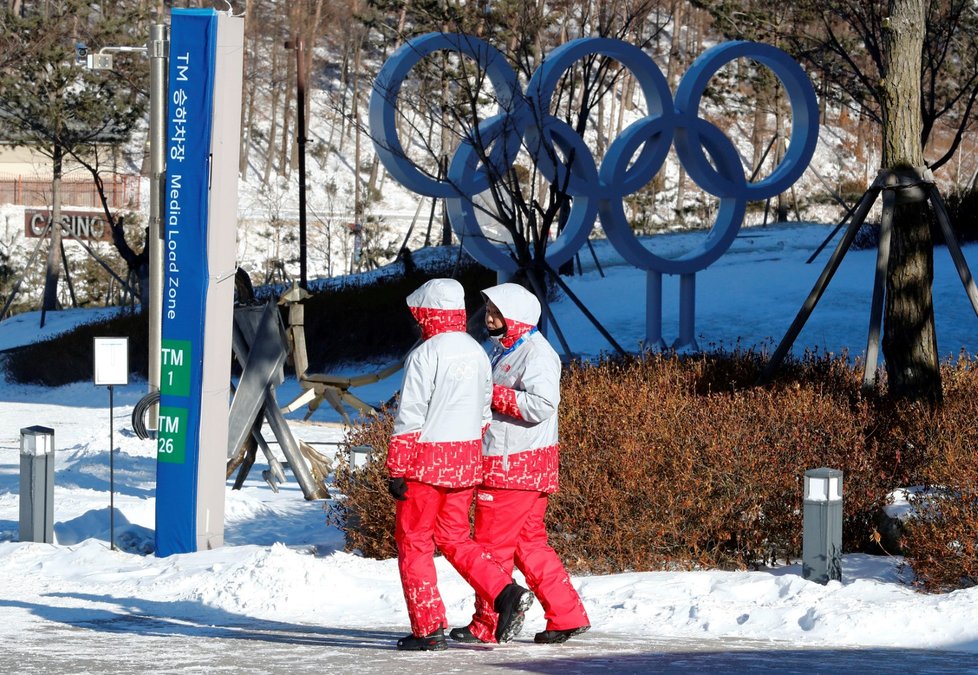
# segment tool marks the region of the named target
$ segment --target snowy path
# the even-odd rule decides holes
[[[211,625],[184,618],[153,616],[143,613],[122,613],[82,607],[68,617],[62,608],[59,620],[44,619],[45,606],[23,604],[21,610],[37,615],[30,631],[3,637],[4,657],[0,672],[39,673],[161,673],[228,672],[237,674],[266,673],[476,673],[509,672],[533,673],[772,672],[787,673],[840,672],[978,673],[974,654],[875,648],[847,649],[804,649],[787,643],[740,641],[649,640],[637,646],[634,635],[592,632],[576,641],[556,646],[534,645],[528,635],[498,648],[453,645],[444,653],[400,653],[392,647],[404,629],[384,628],[373,630],[326,628],[262,621]]]

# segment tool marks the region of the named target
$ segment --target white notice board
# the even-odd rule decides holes
[[[128,337],[94,337],[94,385],[128,385]]]

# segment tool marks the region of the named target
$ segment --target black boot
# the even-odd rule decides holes
[[[534,595],[528,590],[515,583],[509,583],[494,600],[494,610],[499,616],[495,635],[497,642],[501,643],[509,641],[519,633],[522,628],[524,617],[524,613],[533,603]]]
[[[452,640],[465,643],[483,643],[485,642],[473,634],[468,626],[464,627],[456,628],[450,631],[449,636]]]
[[[447,649],[447,642],[442,628],[438,628],[429,635],[422,637],[417,637],[412,634],[398,640],[397,645],[397,650],[414,651],[434,651]]]
[[[581,634],[589,630],[590,625],[586,625],[578,628],[562,630],[547,630],[537,633],[534,638],[534,643],[545,644],[559,644],[567,641],[570,637]]]

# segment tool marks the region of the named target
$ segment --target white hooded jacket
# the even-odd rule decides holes
[[[453,279],[432,279],[408,296],[407,303],[422,329],[423,342],[408,355],[405,363],[401,394],[386,465],[390,475],[448,487],[466,487],[478,484],[482,476],[481,453],[483,432],[490,419],[491,375],[489,360],[479,343],[465,332],[466,318],[463,287]]]
[[[500,311],[506,322],[506,334],[494,339],[495,346],[491,358],[493,369],[492,421],[483,444],[483,485],[497,488],[530,490],[549,493],[557,491],[559,458],[557,409],[559,404],[561,365],[559,358],[545,337],[535,330],[542,310],[536,296],[518,285],[507,283],[486,289],[483,293]]]

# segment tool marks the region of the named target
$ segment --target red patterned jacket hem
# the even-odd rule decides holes
[[[420,434],[412,433],[392,437],[389,447],[386,465],[391,478],[400,477],[442,487],[469,487],[479,484],[482,478],[481,461],[482,440],[424,442],[417,440]]]
[[[482,485],[493,488],[527,490],[536,491],[550,494],[558,491],[559,443],[549,446],[528,450],[510,454],[507,459],[508,467],[504,470],[502,456],[484,456]]]

